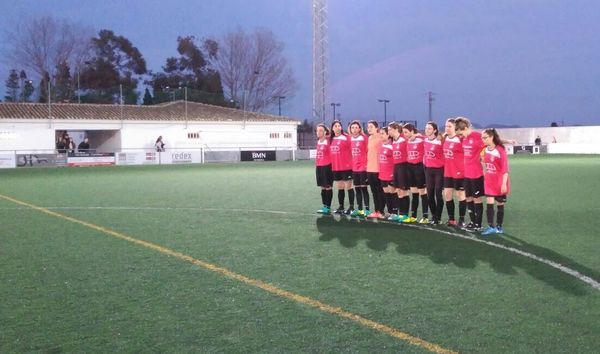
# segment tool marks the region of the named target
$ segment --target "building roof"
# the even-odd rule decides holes
[[[49,119],[50,113],[52,119],[69,120],[112,120],[143,121],[238,121],[265,122],[286,122],[299,124],[299,121],[291,118],[253,112],[246,112],[236,109],[187,101],[187,120],[186,116],[186,101],[176,101],[161,104],[148,106],[132,105],[86,104],[64,103],[53,103],[49,105],[42,103],[18,103],[4,102],[0,103],[0,119]]]

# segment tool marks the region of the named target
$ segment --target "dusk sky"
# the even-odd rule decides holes
[[[422,127],[428,115],[427,91],[435,92],[434,119],[439,122],[450,116],[463,115],[480,124],[517,124],[523,126],[549,126],[552,121],[566,124],[600,125],[600,1],[586,0],[463,0],[355,0],[329,0],[330,102],[342,103],[337,110],[345,121],[352,119],[383,119],[383,106],[377,99],[389,99],[388,120],[417,120]],[[301,119],[311,119],[312,101],[312,19],[311,0],[271,0],[171,1],[137,0],[119,1],[29,0],[11,1],[3,0],[0,9],[0,22],[6,28],[28,18],[46,15],[65,19],[96,29],[110,29],[128,38],[143,54],[150,70],[159,71],[168,56],[176,56],[176,37],[188,35],[218,38],[238,27],[249,30],[259,27],[270,28],[285,45],[285,52],[299,84],[295,97],[283,101],[283,114]],[[4,97],[4,83],[11,67],[0,62],[1,93]]]

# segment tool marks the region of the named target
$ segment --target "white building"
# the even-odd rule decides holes
[[[4,103],[0,103],[0,151],[54,151],[58,139],[66,130],[78,145],[85,136],[90,139],[90,148],[100,152],[117,152],[132,149],[153,149],[158,136],[162,136],[167,149],[198,149],[202,148],[212,150],[245,149],[297,149],[297,128],[299,121],[283,117],[256,113],[191,102],[178,101],[159,105],[150,106],[78,104]]]

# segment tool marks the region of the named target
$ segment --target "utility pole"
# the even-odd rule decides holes
[[[335,120],[337,119],[336,116],[336,107],[340,107],[342,105],[339,103],[331,103],[330,105],[332,106],[333,110],[333,119],[331,120]]]
[[[279,99],[278,100],[279,112],[279,116],[281,116],[281,100],[287,98],[284,96],[276,96],[275,98]]]
[[[378,99],[378,102],[384,103],[384,126],[388,125],[387,124],[387,103],[388,103],[391,101],[387,99]]]
[[[433,101],[435,100],[433,96],[434,96],[434,93],[430,91],[428,93],[428,103],[429,111],[428,109],[429,114],[428,115],[429,121],[432,121],[432,109]]]

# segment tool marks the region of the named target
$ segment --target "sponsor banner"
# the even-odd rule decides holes
[[[258,151],[254,150],[252,151],[241,151],[241,161],[275,161],[276,159],[276,151]]]
[[[124,152],[116,154],[116,165],[136,165],[155,164],[159,164],[159,157],[157,152],[145,152]]]
[[[9,154],[0,154],[0,168],[15,168],[16,166],[16,155],[13,153]]]
[[[534,149],[534,146],[532,145],[515,145],[514,148],[514,154],[532,154]]]
[[[202,163],[202,151],[170,151],[168,152],[160,152],[160,164],[181,164]]]
[[[115,165],[115,153],[94,153],[76,152],[74,153],[69,153],[67,159],[67,165],[71,167],[80,166],[100,166]]]
[[[66,166],[67,162],[67,155],[60,153],[58,154],[16,154],[16,165],[18,168],[23,167],[62,167]]]

